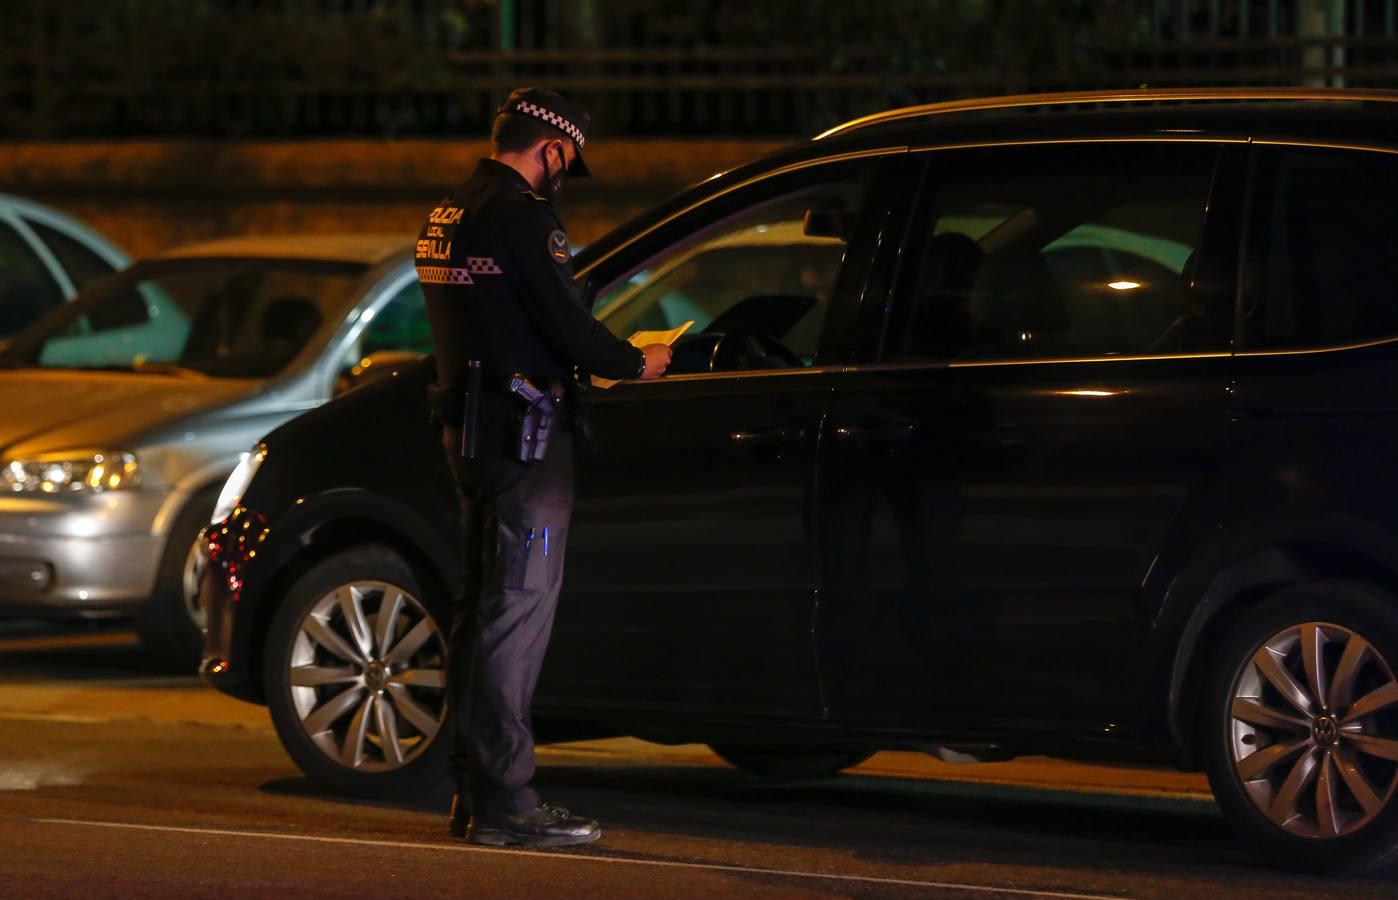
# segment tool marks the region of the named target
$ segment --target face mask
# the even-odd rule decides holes
[[[567,163],[561,147],[556,149],[556,155],[558,167],[556,172],[551,169],[549,156],[546,149],[543,159],[545,174],[544,183],[541,187],[539,193],[547,200],[551,202],[555,200],[561,192],[566,175]]]

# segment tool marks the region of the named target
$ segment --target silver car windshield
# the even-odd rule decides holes
[[[145,263],[93,284],[21,335],[2,359],[9,366],[149,372],[229,378],[267,378],[283,370],[308,348],[326,342],[356,301],[353,287],[366,268],[361,265],[310,261],[251,259],[190,259]]]

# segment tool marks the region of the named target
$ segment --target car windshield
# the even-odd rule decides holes
[[[95,282],[22,335],[0,360],[6,366],[147,372],[228,378],[263,378],[278,374],[309,348],[325,343],[356,300],[352,287],[365,268],[357,264],[243,258],[170,260],[140,264],[116,276]]]

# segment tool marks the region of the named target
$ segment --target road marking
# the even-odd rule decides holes
[[[1079,900],[1121,900],[1121,896],[1033,890],[947,882],[763,868],[730,864],[641,859],[580,853],[485,847],[476,845],[446,844],[363,839],[267,832],[153,825],[136,823],[76,820],[59,818],[37,818],[30,820],[40,823],[207,835],[423,850],[495,854],[587,862],[712,871],[736,874],[851,882],[864,884],[956,890],[979,893]]]

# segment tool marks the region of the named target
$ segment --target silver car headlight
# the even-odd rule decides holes
[[[267,454],[267,447],[260,443],[252,451],[243,453],[237,466],[227,479],[220,493],[210,523],[220,522],[230,516],[240,503],[243,495],[251,483],[257,471]]]
[[[52,494],[88,491],[98,492],[133,488],[140,483],[140,466],[135,456],[130,452],[105,450],[86,450],[38,454],[32,457],[7,460],[0,464],[0,492],[34,492]]]

